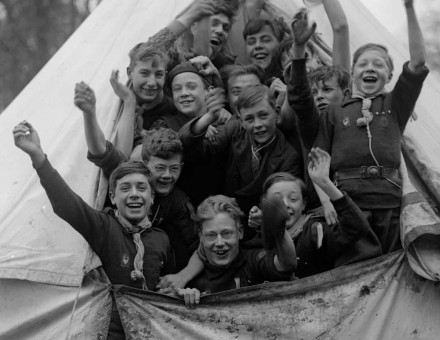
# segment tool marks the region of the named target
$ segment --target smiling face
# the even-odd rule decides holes
[[[239,115],[235,104],[237,101],[238,97],[243,89],[252,86],[260,85],[261,83],[257,76],[253,74],[245,74],[232,77],[228,80],[227,86],[228,84],[228,99],[230,108],[233,114],[237,116]]]
[[[218,52],[222,50],[228,37],[231,26],[230,20],[225,14],[219,13],[221,14],[216,14],[209,17],[210,37],[210,51],[209,56],[211,57],[215,56]]]
[[[291,181],[280,181],[273,184],[267,191],[267,195],[279,195],[283,201],[288,211],[290,217],[286,222],[286,229],[288,229],[295,225],[301,217],[303,211],[305,207],[305,202],[303,199],[301,188],[297,182]]]
[[[216,266],[225,267],[229,266],[239,253],[239,241],[243,236],[243,232],[242,228],[239,228],[233,218],[225,213],[218,213],[212,218],[203,222],[199,235],[201,244],[205,251],[208,262]]]
[[[255,143],[260,145],[266,143],[274,136],[276,131],[277,115],[274,108],[271,106],[266,98],[263,98],[261,101],[252,106],[248,108],[240,108],[240,117],[242,124],[244,128],[250,136],[255,142]]]
[[[365,96],[372,96],[380,93],[391,79],[391,75],[389,67],[387,63],[387,56],[385,52],[374,49],[369,49],[362,53],[353,67],[352,74],[354,83],[358,91]]]
[[[333,78],[323,81],[319,81],[318,84],[314,83],[311,87],[315,102],[315,104],[318,108],[320,112],[326,111],[330,104],[340,105],[344,97],[344,93],[340,87],[336,78],[337,77],[331,77]]]
[[[155,189],[155,193],[160,196],[166,196],[171,192],[175,185],[180,175],[182,167],[182,156],[177,154],[167,159],[154,156],[150,156],[150,158],[147,165],[151,172],[151,179],[154,184]]]
[[[264,25],[262,29],[257,33],[246,36],[246,51],[247,55],[250,59],[251,63],[261,66],[264,69],[268,68],[271,64],[274,57],[279,47],[280,43],[276,38],[270,26]]]
[[[174,104],[178,110],[185,115],[192,118],[196,117],[204,113],[205,96],[207,92],[204,84],[200,76],[191,72],[184,72],[175,76],[172,81],[172,92]]]
[[[148,60],[146,61],[137,61],[132,69],[129,69],[129,77],[132,81],[134,93],[139,104],[147,103],[148,104],[154,104],[159,103],[162,97],[162,93],[165,82],[165,64],[159,64],[155,66],[152,60]]]
[[[134,225],[143,220],[149,211],[153,202],[153,198],[151,188],[148,179],[145,175],[138,173],[131,173],[117,180],[114,192],[109,193],[112,204],[116,205],[117,208],[122,217],[124,218]]]

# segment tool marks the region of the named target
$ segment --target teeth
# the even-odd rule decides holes
[[[192,103],[192,101],[182,101],[181,104],[185,104],[183,105],[188,104]]]
[[[254,58],[255,57],[257,59],[263,59],[267,57],[267,54],[255,54]]]
[[[128,204],[127,203],[128,207],[133,208],[138,208],[142,206],[140,203],[130,203],[132,204]]]

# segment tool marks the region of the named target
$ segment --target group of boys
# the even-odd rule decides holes
[[[267,197],[264,214],[271,214],[272,226],[263,223],[263,234],[257,233],[247,225],[251,208],[259,205],[264,181],[273,173],[286,172],[298,177],[308,176],[304,169],[310,149],[316,145],[331,154],[333,178],[364,212],[372,227],[347,256],[362,260],[400,249],[398,224],[401,192],[398,169],[400,162],[400,138],[427,73],[421,54],[413,56],[395,90],[389,95],[383,93],[383,85],[390,80],[392,62],[385,48],[374,43],[354,55],[353,68],[365,68],[353,73],[356,92],[351,98],[351,80],[347,69],[336,66],[320,66],[322,62],[308,45],[316,26],[309,25],[306,12],[302,11],[294,17],[291,32],[278,22],[260,18],[249,20],[243,33],[251,65],[236,65],[225,47],[235,8],[232,1],[199,0],[194,2],[168,26],[146,42],[135,46],[130,52],[127,87],[119,82],[117,72],[112,72],[111,85],[122,101],[123,118],[119,124],[115,144],[107,141],[97,122],[93,90],[85,83],[76,84],[74,103],[83,113],[85,134],[88,147],[88,159],[101,168],[109,179],[109,197],[116,209],[108,208],[101,212],[93,209],[71,190],[48,161],[42,149],[35,129],[27,122],[20,123],[14,130],[15,144],[29,154],[56,213],[80,233],[100,257],[111,283],[152,290],[171,286],[191,307],[200,302],[200,293],[213,286],[219,291],[267,281],[288,280],[296,268],[295,245],[283,225],[288,217],[286,209],[278,197]],[[117,310],[114,306],[109,338],[124,338]],[[193,49],[177,47],[176,40],[188,29],[194,35]],[[386,146],[371,152],[371,136]],[[408,17],[414,20],[412,1],[405,0]],[[190,294],[180,289],[189,283],[199,290]],[[276,240],[271,249],[262,249],[269,236]],[[337,219],[330,207],[326,216],[330,224]],[[252,250],[241,250],[238,240],[244,240]],[[291,48],[286,49],[282,42],[289,36]],[[318,192],[322,205],[326,204],[325,196]],[[202,36],[207,25],[209,38]],[[318,206],[312,199],[310,209]],[[314,191],[313,185],[308,183],[309,191]],[[391,144],[382,143],[392,138]]]

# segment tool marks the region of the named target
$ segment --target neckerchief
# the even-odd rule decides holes
[[[302,218],[298,221],[293,226],[288,229],[287,230],[292,239],[293,240],[297,239],[303,230],[304,226],[309,219],[310,219],[311,215],[302,215]]]
[[[134,266],[134,269],[131,273],[131,279],[134,281],[141,279],[142,281],[142,289],[147,290],[146,280],[143,274],[143,259],[145,251],[143,242],[142,242],[140,234],[147,229],[151,228],[151,223],[147,214],[142,221],[135,226],[133,226],[130,222],[120,215],[119,211],[115,209],[115,215],[118,220],[122,226],[128,233],[132,234],[133,239],[136,247],[137,252],[133,262]]]
[[[251,160],[251,166],[254,177],[256,177],[257,174],[261,164],[261,157],[262,159],[261,153],[263,150],[268,148],[274,141],[276,137],[276,133],[272,139],[263,145],[258,147],[255,145],[253,140],[251,140],[251,151],[252,155]],[[249,138],[251,138],[250,135]]]

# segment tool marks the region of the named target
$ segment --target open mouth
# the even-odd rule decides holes
[[[158,90],[156,89],[145,89],[144,87],[143,91],[148,95],[153,95],[157,94]]]
[[[328,105],[327,103],[321,103],[317,105],[318,109],[318,110],[322,111],[327,109]]]
[[[261,60],[259,61],[265,60],[268,56],[269,54],[262,52],[258,52],[260,53],[255,53],[253,57],[257,60]]]
[[[261,136],[265,134],[267,132],[265,131],[257,131],[259,132],[255,132],[254,135],[259,136]]]
[[[220,46],[222,42],[219,38],[211,38],[210,41],[211,45],[215,46],[216,47]]]
[[[143,205],[142,203],[128,203],[127,206],[129,209],[136,210],[140,209]]]
[[[193,103],[195,101],[191,100],[183,100],[185,101],[181,101],[180,104],[186,106],[184,105],[189,105]]]
[[[362,78],[363,82],[372,84],[376,82],[377,81],[377,77],[371,76],[366,76],[368,77],[364,77],[363,80]]]
[[[228,254],[229,250],[215,250],[213,251],[217,256],[221,257],[225,257]]]

